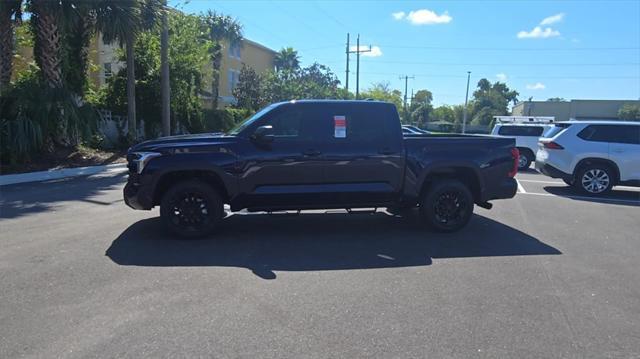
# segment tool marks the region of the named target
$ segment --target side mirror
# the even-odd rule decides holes
[[[266,126],[261,126],[257,128],[256,129],[251,137],[252,140],[258,143],[263,144],[267,144],[273,142],[275,137],[274,138],[273,127],[270,125],[264,125]]]

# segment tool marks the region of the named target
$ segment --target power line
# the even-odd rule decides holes
[[[462,63],[440,62],[422,62],[406,61],[384,60],[369,60],[365,62],[387,63],[398,64],[414,64],[440,66],[640,66],[640,62],[618,63]]]
[[[544,51],[603,51],[626,50],[640,50],[640,47],[592,47],[570,48],[517,48],[495,47],[457,47],[435,46],[426,46],[404,45],[389,45],[381,44],[378,46],[389,48],[421,49],[440,50],[449,50],[472,51],[537,51],[535,52]]]

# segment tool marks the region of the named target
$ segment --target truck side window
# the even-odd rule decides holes
[[[296,104],[296,105],[284,107],[279,111],[270,115],[270,116],[262,125],[272,125],[275,138],[286,139],[293,139],[306,141],[318,139],[319,135],[317,117],[311,107],[304,104]]]
[[[380,141],[384,143],[387,123],[385,120],[385,113],[380,113],[369,109],[357,108],[346,108],[341,111],[333,113],[332,116],[345,116],[346,124],[346,134],[345,138],[337,138],[336,141],[357,142],[373,142]]]

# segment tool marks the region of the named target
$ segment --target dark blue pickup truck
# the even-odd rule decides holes
[[[424,134],[403,135],[397,110],[393,104],[374,101],[302,100],[271,104],[226,134],[203,134],[167,137],[141,143],[131,148],[128,154],[129,178],[124,191],[125,203],[135,209],[148,210],[159,204],[161,217],[171,231],[184,236],[201,236],[211,233],[225,216],[224,204],[228,204],[232,210],[264,211],[384,207],[397,210],[419,207],[420,220],[439,231],[450,232],[463,228],[471,218],[474,203],[485,208],[491,208],[490,200],[514,197],[517,187],[515,179],[518,161],[518,152],[512,139],[477,136]]]

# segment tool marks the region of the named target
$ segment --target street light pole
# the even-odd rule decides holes
[[[463,111],[463,124],[462,131],[463,135],[466,131],[467,113],[468,96],[470,77],[470,71],[467,71],[468,75],[467,84],[466,90],[465,103]]]

